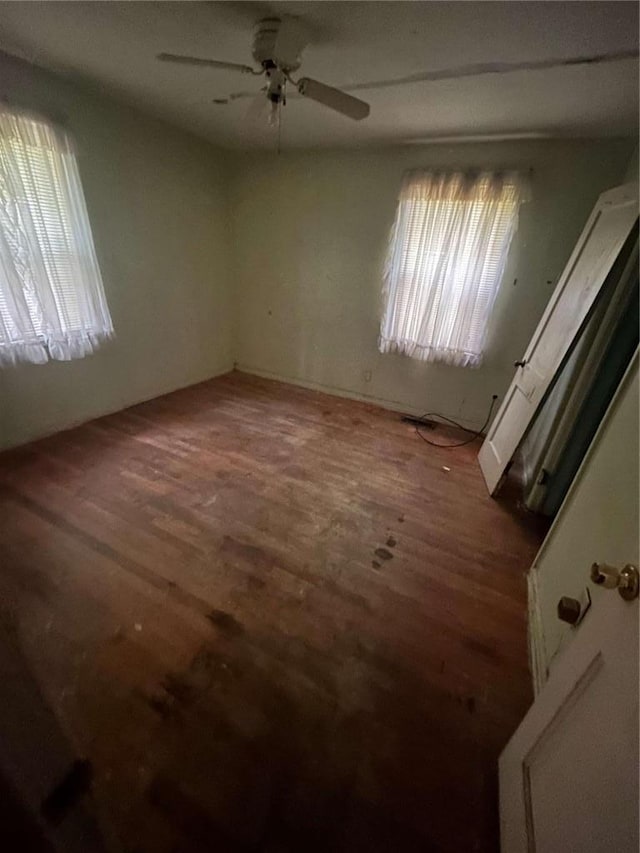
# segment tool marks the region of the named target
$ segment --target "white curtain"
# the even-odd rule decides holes
[[[524,186],[521,179],[513,173],[443,173],[428,171],[413,171],[405,174],[390,240],[385,271],[385,306],[379,343],[380,352],[396,351],[425,361],[438,361],[457,366],[478,366],[482,359],[488,320],[503,273],[511,239],[517,227],[519,203],[523,200]]]
[[[86,355],[114,333],[96,257],[77,165],[71,141],[65,132],[37,116],[0,107],[0,365],[20,361],[42,363],[50,359],[65,360]]]

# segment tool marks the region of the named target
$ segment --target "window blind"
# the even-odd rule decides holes
[[[34,115],[0,108],[0,364],[21,361],[41,363],[51,359],[65,360],[89,354],[113,332],[92,237],[76,159],[70,138],[64,131]]]
[[[379,347],[382,352],[397,351],[416,358],[462,366],[479,366],[483,355],[488,320],[502,276],[510,242],[517,225],[519,203],[523,200],[523,184],[517,175],[488,173],[470,174],[414,171],[405,175],[389,244],[385,274],[385,308],[381,328]]]

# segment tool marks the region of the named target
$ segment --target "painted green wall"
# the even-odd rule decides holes
[[[511,382],[514,361],[521,356],[599,192],[621,182],[634,144],[626,140],[592,141],[567,140],[466,144],[396,148],[377,151],[313,151],[285,153],[281,155],[249,154],[238,156],[232,186],[236,299],[236,360],[240,369],[360,397],[369,397],[391,407],[415,412],[436,411],[478,427],[482,424],[493,392],[501,396]],[[402,174],[408,167],[475,167],[532,169],[532,201],[521,209],[520,225],[492,319],[487,357],[479,370],[425,364],[402,356],[377,353],[382,265]]]
[[[26,365],[0,371],[0,447],[12,446],[229,370],[235,361],[240,368],[416,412],[434,410],[479,427],[492,393],[503,394],[513,374],[512,362],[521,355],[599,191],[621,182],[633,145],[628,141],[547,141],[391,148],[376,150],[230,154],[74,82],[0,54],[1,96],[64,121],[76,139],[81,173],[97,251],[117,338],[88,359],[40,366]],[[522,208],[521,223],[492,320],[487,358],[479,370],[427,365],[407,358],[377,353],[382,264],[402,174],[406,168],[431,165],[451,168],[474,166],[532,169],[533,201]]]
[[[14,445],[227,371],[232,367],[232,306],[230,296],[228,223],[225,188],[228,165],[223,154],[207,143],[66,80],[0,54],[0,94],[11,102],[62,119],[76,140],[81,175],[106,293],[117,338],[87,359],[41,365],[22,365],[0,371],[0,447]]]

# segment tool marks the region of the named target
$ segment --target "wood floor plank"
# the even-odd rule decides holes
[[[395,414],[372,406],[234,372],[0,455],[0,616],[11,625],[43,692],[79,753],[92,759],[96,792],[126,850],[153,853],[197,851],[497,851],[496,758],[531,700],[526,644],[525,573],[540,543],[544,529],[511,501],[488,498],[476,461],[477,444],[450,450],[429,447]]]

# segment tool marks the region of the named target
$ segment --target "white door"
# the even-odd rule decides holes
[[[521,364],[483,443],[478,458],[489,491],[492,495],[497,491],[504,473],[561,363],[580,328],[638,216],[638,188],[636,184],[628,184],[603,193],[591,214],[523,358]]]
[[[636,352],[604,419],[530,572],[530,612],[534,617],[530,623],[531,657],[541,685],[535,701],[500,758],[500,805],[502,853],[638,853],[638,598],[626,600],[608,583],[595,585],[590,578],[591,562],[606,560],[618,566],[639,561],[639,401],[638,356]],[[556,618],[556,605],[561,597],[580,597],[585,587],[590,588],[593,604],[578,627],[570,628]]]
[[[638,599],[625,602],[614,588],[597,597],[577,630],[574,639],[557,660],[546,683],[500,758],[500,812],[502,853],[639,853],[638,817]],[[585,579],[590,569],[585,565]]]

